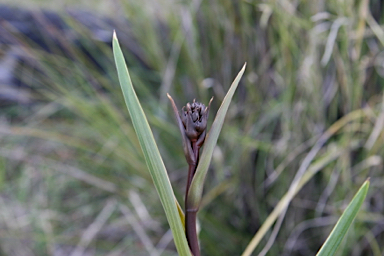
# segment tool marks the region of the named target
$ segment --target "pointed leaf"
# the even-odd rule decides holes
[[[179,216],[181,220],[184,231],[185,231],[185,215],[181,207],[176,198],[175,197],[175,201],[179,215]]]
[[[240,80],[245,70],[246,65],[245,63],[243,67],[233,82],[218,111],[214,121],[208,135],[205,140],[204,148],[200,158],[198,166],[190,187],[188,195],[188,202],[189,208],[193,208],[197,209],[199,207],[202,196],[204,181],[209,167],[213,152],[215,146],[219,135],[230,103]]]
[[[113,51],[119,79],[121,87],[127,107],[131,116],[133,125],[137,135],[148,167],[154,183],[165,211],[168,222],[172,231],[176,247],[179,255],[185,255],[190,256],[191,254],[188,246],[183,227],[179,214],[172,187],[169,180],[168,175],[152,133],[144,112],[137,97],[132,84],[124,58],[115,33],[113,34]]]
[[[367,194],[370,182],[367,179],[363,184],[343,213],[336,224],[331,233],[317,254],[317,256],[330,256],[334,255],[337,249],[348,230],[353,221],[357,214]]]

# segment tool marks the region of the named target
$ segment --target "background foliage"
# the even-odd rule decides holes
[[[384,28],[382,24],[383,3],[379,1],[285,1],[172,1],[147,1],[113,1],[105,9],[95,4],[92,17],[110,17],[98,20],[98,26],[87,26],[75,15],[53,6],[48,6],[61,15],[68,29],[64,33],[52,23],[40,19],[33,35],[41,39],[38,43],[7,22],[0,23],[3,34],[13,39],[1,44],[1,61],[6,61],[10,51],[22,57],[12,71],[20,93],[27,93],[28,97],[19,103],[2,101],[0,112],[0,254],[10,255],[176,255],[167,223],[126,110],[115,70],[110,43],[99,38],[112,38],[112,28],[116,29],[125,54],[134,85],[155,136],[179,201],[183,198],[187,169],[177,128],[166,94],[170,93],[180,106],[195,98],[204,103],[214,96],[211,113],[215,113],[232,81],[243,63],[247,61],[247,69],[231,104],[213,158],[206,182],[202,208],[199,214],[201,230],[200,236],[203,255],[239,255],[284,194],[288,191],[305,157],[311,160],[305,171],[318,168],[318,172],[301,190],[290,205],[274,242],[267,255],[314,255],[324,241],[346,205],[367,177],[371,177],[371,187],[364,204],[337,255],[381,255],[384,250],[383,145],[384,139],[383,70]],[[254,253],[264,255],[264,247],[271,235],[270,231]],[[323,132],[328,134],[324,140],[318,141]],[[35,6],[44,6],[44,2],[36,1]],[[34,11],[36,18],[42,13]]]

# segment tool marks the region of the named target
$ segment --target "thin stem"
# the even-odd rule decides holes
[[[192,164],[189,165],[189,166],[187,182],[185,196],[185,208],[187,211],[187,201],[189,189],[193,178],[194,173],[196,169],[196,165]]]
[[[189,246],[191,251],[194,256],[200,256],[200,252],[197,235],[196,223],[197,213],[197,209],[188,209],[185,216],[186,216],[185,220],[186,226],[186,235]]]
[[[192,148],[194,156],[195,161],[194,163],[190,163],[189,166],[187,182],[185,196],[185,208],[187,211],[187,201],[189,189],[194,175],[195,174],[199,156],[199,151],[200,147],[198,146],[197,146],[196,142],[192,142]]]
[[[195,163],[189,165],[188,177],[186,189],[185,202],[185,227],[187,240],[191,251],[194,256],[200,256],[200,252],[197,235],[196,223],[197,213],[198,209],[193,209],[189,208],[187,200],[188,196],[189,189],[194,175],[196,171],[196,166],[198,162],[199,152],[200,147],[199,145],[198,147],[196,142],[192,142],[192,146],[194,157],[195,155],[194,159],[197,159]]]

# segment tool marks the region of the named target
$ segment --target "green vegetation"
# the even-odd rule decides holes
[[[335,254],[342,240],[346,234],[350,226],[357,214],[367,194],[369,186],[369,180],[367,180],[362,186],[357,193],[351,202],[347,207],[335,226],[331,233],[317,254],[317,256],[331,256]]]
[[[346,207],[365,180],[371,177],[368,194],[345,238],[341,242],[336,255],[381,255],[384,250],[383,227],[383,189],[384,121],[383,71],[384,29],[372,15],[381,18],[378,2],[359,1],[352,4],[346,1],[295,2],[283,1],[223,1],[168,2],[157,5],[151,1],[124,1],[118,13],[128,18],[131,27],[117,32],[120,38],[129,33],[135,37],[140,50],[133,55],[122,42],[122,47],[135,89],[166,167],[176,198],[182,204],[188,167],[183,154],[182,143],[166,93],[170,93],[179,106],[196,98],[205,103],[214,95],[208,128],[233,80],[243,64],[247,61],[247,68],[229,107],[206,178],[199,216],[201,255],[241,255],[253,241],[254,255],[315,255],[328,236]],[[10,106],[1,108],[0,137],[0,251],[6,255],[82,255],[84,251],[96,255],[177,255],[165,214],[148,170],[121,92],[110,46],[92,41],[91,33],[69,18],[67,22],[83,35],[81,42],[94,58],[100,61],[103,72],[78,48],[67,44],[72,58],[65,58],[53,43],[51,52],[43,51],[22,38],[29,55],[46,74],[23,66],[18,67],[19,78],[34,89],[36,103],[29,106]]]

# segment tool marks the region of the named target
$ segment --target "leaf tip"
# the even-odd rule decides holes
[[[116,40],[117,40],[116,30],[113,30],[113,39]]]
[[[210,106],[212,101],[213,101],[214,98],[213,95],[209,102],[208,107]]]
[[[172,97],[167,93],[167,97],[168,97],[172,105],[172,107],[176,116],[177,119],[180,118],[177,108],[177,107]],[[180,121],[181,123],[181,120]]]
[[[245,62],[242,68],[239,72],[236,78],[239,77],[241,78],[245,71],[247,64],[247,62]]]
[[[363,186],[365,185],[369,187],[370,183],[370,177],[368,177],[364,183]]]

